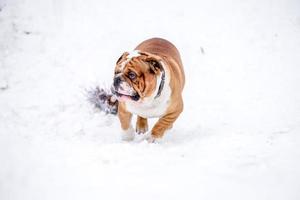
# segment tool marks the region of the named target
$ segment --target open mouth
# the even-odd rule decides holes
[[[122,101],[129,100],[138,101],[140,98],[141,97],[137,94],[139,93],[132,94],[132,95],[121,93],[123,92],[117,91],[114,89],[112,89],[112,93],[116,95],[118,99]]]
[[[114,93],[118,96],[132,97],[134,95],[125,94],[117,91]]]

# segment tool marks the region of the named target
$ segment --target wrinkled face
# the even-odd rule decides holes
[[[157,80],[161,72],[162,64],[161,66],[160,60],[162,60],[158,56],[143,52],[135,51],[131,53],[126,52],[119,58],[116,64],[115,71],[114,79],[112,88],[112,92],[116,95],[119,101],[142,101],[146,97],[150,97],[156,90],[157,84]]]

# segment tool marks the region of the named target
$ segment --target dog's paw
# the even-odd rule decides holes
[[[123,131],[121,137],[122,141],[132,141],[134,139],[135,135],[134,129],[131,127],[128,129]]]
[[[150,136],[146,138],[146,141],[149,143],[155,143],[156,141],[156,139],[152,136],[150,134]]]
[[[163,139],[160,137],[156,137],[151,134],[150,134],[146,137],[146,141],[149,143],[161,143],[159,142]]]
[[[137,126],[136,129],[136,133],[139,134],[145,134],[148,130],[148,126],[144,126],[140,127],[142,126]]]

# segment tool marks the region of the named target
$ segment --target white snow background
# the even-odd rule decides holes
[[[124,1],[108,0],[0,0],[0,200],[8,200],[147,199],[215,199],[296,200],[300,198],[300,0],[228,0],[196,1],[128,0]],[[160,143],[150,144],[144,141],[122,142],[120,138],[121,130],[117,117],[101,114],[85,100],[84,89],[98,85],[111,83],[115,62],[123,52],[131,50],[140,42],[151,37],[162,37],[174,43],[181,52],[186,74],[186,84],[184,92],[185,110]]]

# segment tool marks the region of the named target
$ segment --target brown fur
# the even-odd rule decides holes
[[[170,83],[171,93],[170,102],[166,112],[159,119],[152,129],[151,134],[153,138],[161,138],[166,130],[171,128],[173,124],[183,110],[183,106],[182,91],[184,87],[185,81],[185,77],[181,59],[178,51],[175,46],[166,40],[159,38],[153,38],[140,43],[135,49],[145,53],[146,54],[137,58],[133,58],[128,64],[127,70],[131,70],[142,76],[137,79],[136,83],[132,83],[134,87],[141,97],[146,97],[151,95],[154,91],[157,83],[153,81],[154,77],[149,71],[147,66],[144,61],[152,57],[156,59],[162,59],[167,65],[163,67],[167,67],[170,73]],[[124,103],[120,102],[119,105],[119,114],[118,114],[121,124],[123,131],[129,128],[131,122],[131,118],[132,114],[126,110],[126,107]],[[143,133],[147,131],[148,127],[147,119],[138,116],[136,125],[136,129],[138,133]],[[120,59],[118,63],[124,60],[128,54],[124,53]],[[116,71],[119,70],[117,66]]]
[[[143,118],[139,116],[137,116],[136,128],[136,132],[139,134],[144,133],[148,131],[148,123],[147,119]]]

